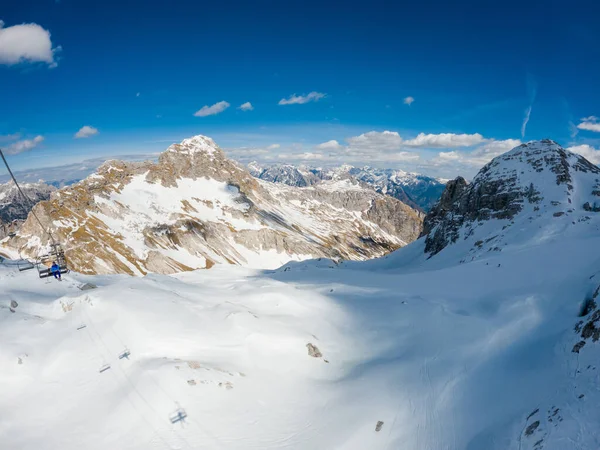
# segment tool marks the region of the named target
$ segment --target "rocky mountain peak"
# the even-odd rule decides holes
[[[378,193],[355,182],[339,182],[313,187],[292,187],[256,179],[242,166],[226,157],[224,152],[209,138],[196,136],[173,145],[160,155],[157,163],[109,161],[91,176],[58,192],[51,200],[37,204],[36,213],[53,231],[55,237],[63,243],[72,269],[82,273],[113,273],[144,274],[149,272],[170,273],[200,268],[209,268],[216,263],[272,268],[289,261],[314,257],[357,259],[379,256],[415,240],[421,231],[422,218],[417,212],[395,199]],[[23,254],[37,255],[45,243],[44,231],[30,215],[17,235],[2,243],[11,250],[23,248]]]
[[[171,145],[167,150],[167,152],[175,152],[190,155],[199,153],[203,153],[208,155],[212,155],[216,153],[222,153],[222,151],[214,141],[212,138],[201,135],[197,135],[192,137],[184,139],[181,143]]]
[[[544,229],[548,220],[556,222],[559,218],[565,222],[559,227],[553,226],[552,233],[569,225],[575,219],[584,221],[587,213],[596,209],[600,210],[596,202],[600,193],[600,169],[581,156],[564,149],[553,140],[540,140],[523,144],[495,158],[482,168],[470,184],[460,177],[448,183],[440,200],[425,218],[423,235],[427,235],[425,251],[433,255],[459,240],[476,240],[476,248],[501,251],[500,243],[508,246],[506,236],[512,233],[511,228],[518,222],[524,222],[523,226],[540,221],[539,229]],[[489,236],[482,230],[489,229],[495,232],[500,228],[501,232]],[[503,222],[487,228],[485,223],[494,220]]]

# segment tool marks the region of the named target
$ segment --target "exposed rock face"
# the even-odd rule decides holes
[[[44,183],[28,183],[20,185],[24,193],[28,197],[29,201],[24,200],[12,181],[4,184],[0,184],[0,240],[12,233],[16,232],[26,218],[32,207],[40,201],[49,199],[52,192],[57,189]]]
[[[0,222],[9,223],[15,220],[25,220],[33,205],[43,200],[49,200],[51,193],[57,189],[44,183],[32,183],[20,184],[21,188],[30,201],[25,201],[21,196],[13,182],[4,184],[0,184]]]
[[[582,157],[565,150],[550,139],[523,144],[506,153],[495,158],[481,169],[470,185],[461,177],[449,182],[440,200],[425,218],[423,232],[426,237],[425,252],[435,255],[449,245],[457,242],[462,236],[465,240],[477,234],[483,235],[477,230],[489,221],[496,220],[505,222],[495,225],[496,230],[501,228],[503,232],[495,232],[495,236],[481,236],[487,239],[475,240],[475,247],[481,249],[490,242],[488,250],[500,251],[503,236],[518,219],[530,222],[537,220],[568,219],[565,225],[573,221],[567,217],[578,212],[589,212],[600,211],[600,202],[593,201],[600,195],[600,169]],[[577,221],[585,220],[585,216],[578,215]]]
[[[291,186],[302,187],[310,185],[312,180],[308,179],[295,167],[291,165],[285,165],[283,164],[270,166],[265,168],[261,167],[256,163],[252,163],[248,165],[249,172],[255,177],[267,181],[281,183]]]
[[[258,180],[238,164],[228,159],[210,138],[198,136],[173,145],[160,155],[158,163],[109,161],[88,178],[54,193],[50,201],[39,203],[35,210],[42,222],[50,224],[55,236],[64,243],[71,269],[83,273],[113,273],[144,274],[150,272],[169,273],[200,268],[209,268],[216,263],[236,264],[261,268],[273,268],[292,260],[321,257],[359,260],[382,255],[416,239],[421,231],[422,215],[396,199],[382,195],[351,180],[330,181],[314,186],[300,188]],[[6,245],[34,256],[47,242],[37,222],[29,217],[15,238],[10,239]]]
[[[311,186],[326,180],[337,180],[351,177],[372,187],[378,192],[394,197],[415,209],[428,211],[437,201],[444,189],[444,184],[433,178],[400,170],[371,168],[367,166],[359,168],[348,165],[327,169],[302,166],[295,166],[287,164],[279,164],[268,166],[262,166],[254,162],[248,165],[251,174],[256,177],[267,181],[276,182],[294,186]]]

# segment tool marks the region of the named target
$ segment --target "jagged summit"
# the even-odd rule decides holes
[[[470,184],[460,177],[450,182],[440,200],[425,219],[423,233],[426,237],[425,251],[434,256],[449,245],[462,241],[471,247],[465,256],[473,258],[482,251],[502,251],[503,246],[514,244],[527,236],[547,239],[568,231],[571,226],[579,226],[589,220],[589,214],[600,209],[598,205],[600,193],[600,169],[581,156],[564,149],[553,140],[540,140],[523,144],[495,158],[482,168]],[[496,220],[502,223],[488,223]]]
[[[109,273],[145,274],[149,272],[170,273],[209,267],[216,263],[241,265],[260,268],[274,268],[289,261],[318,257],[363,259],[382,255],[417,239],[422,225],[422,216],[401,202],[364,187],[346,183],[303,189],[256,180],[245,168],[228,158],[211,138],[196,136],[172,145],[158,157],[158,163],[112,161],[105,163],[95,174],[58,192],[50,202],[41,202],[36,207],[36,214],[49,224],[56,237],[66,245],[67,257],[73,270],[86,274]],[[30,216],[16,235],[3,243],[13,251],[35,256],[45,244],[45,234]]]
[[[197,135],[192,137],[184,139],[181,143],[171,145],[167,150],[167,152],[175,152],[187,154],[204,153],[211,155],[222,151],[214,141],[212,138],[201,135]]]

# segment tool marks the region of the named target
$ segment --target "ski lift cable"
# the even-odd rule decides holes
[[[26,202],[30,203],[31,207],[31,212],[43,230],[47,233],[51,240],[53,244],[57,244],[53,237],[48,228],[44,227],[44,226],[34,210],[35,205],[31,199],[25,195],[17,181],[0,147],[0,155],[17,189],[22,196]]]
[[[133,390],[140,398],[156,415],[160,420],[164,419],[160,412],[156,410],[139,390],[119,364],[115,365],[115,367],[123,376],[131,386]],[[81,309],[91,327],[106,350],[111,354],[110,350],[105,342],[96,328],[92,319],[82,307]],[[174,430],[177,437],[183,441],[188,447],[192,449],[194,448],[185,437],[181,436],[176,430]],[[164,442],[171,448],[170,444]],[[161,440],[165,441],[161,436]],[[86,298],[90,298],[87,295]],[[113,333],[116,334],[113,329]]]
[[[170,449],[174,450],[174,447],[162,436],[160,434],[157,429],[142,413],[129,397],[127,393],[126,398],[128,402],[150,429],[159,439],[166,446]],[[103,355],[98,344],[87,327],[85,327],[88,336],[96,348],[96,350],[103,361],[105,359]],[[80,304],[79,313],[80,319],[82,323],[84,313],[89,322],[93,328],[93,323],[91,322],[91,318],[85,313],[84,309],[84,305]],[[116,377],[116,373],[112,372],[114,377]],[[87,295],[86,298],[90,298]],[[98,332],[95,330],[96,334]]]

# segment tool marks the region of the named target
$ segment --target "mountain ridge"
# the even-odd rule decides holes
[[[424,211],[428,211],[438,199],[444,188],[445,183],[437,179],[423,175],[408,172],[398,169],[381,169],[368,166],[356,167],[345,164],[339,167],[325,168],[287,164],[280,164],[262,165],[254,161],[247,165],[251,174],[257,178],[272,182],[281,183],[296,186],[308,186],[320,183],[325,180],[332,180],[350,176],[370,186],[378,192],[391,196],[414,208]]]
[[[359,259],[382,255],[415,239],[421,230],[422,215],[400,202],[351,182],[345,184],[325,183],[321,187],[294,188],[258,180],[239,164],[228,159],[211,138],[196,136],[172,145],[158,157],[158,163],[108,161],[83,181],[57,191],[49,201],[36,204],[36,211],[43,222],[52,224],[53,229],[67,245],[67,256],[73,269],[85,273],[113,273],[144,274],[148,272],[170,273],[212,266],[216,263],[237,264],[271,268],[293,259],[316,257]],[[44,243],[32,238],[44,234],[30,217],[8,244],[34,256]]]

